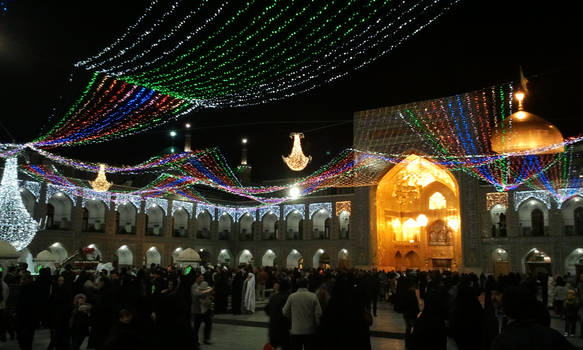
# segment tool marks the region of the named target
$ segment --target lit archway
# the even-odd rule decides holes
[[[117,249],[116,253],[118,260],[118,264],[121,266],[129,266],[133,265],[133,254],[132,252],[127,245],[124,245]]]
[[[392,268],[401,266],[409,268],[450,268],[462,266],[459,188],[456,180],[450,171],[426,159],[416,155],[410,155],[392,168],[383,176],[376,189],[376,239],[370,239],[378,253],[376,263],[379,268]]]
[[[239,264],[251,264],[253,261],[253,257],[250,251],[246,249],[242,251],[239,256]]]
[[[348,251],[348,250],[343,248],[342,250],[341,248],[338,254],[338,267],[347,269],[350,268],[350,255]]]
[[[189,216],[188,211],[181,207],[179,207],[174,211],[173,216],[173,230],[174,236],[179,237],[186,237],[188,230],[188,224]]]
[[[492,253],[492,257],[494,273],[495,276],[501,275],[505,275],[511,272],[510,265],[509,254],[505,249],[501,248],[496,248]]]
[[[330,256],[322,249],[318,249],[314,255],[313,258],[313,268],[320,268],[318,267],[326,268],[330,268],[330,262],[331,264]]]
[[[286,221],[286,239],[291,240],[295,240],[299,239],[300,225],[301,219],[302,221],[302,216],[299,211],[295,210],[297,211],[292,211],[287,217],[285,221]]]
[[[219,254],[218,257],[218,263],[224,266],[230,267],[232,262],[232,259],[231,254],[228,249],[222,249]]]
[[[239,240],[252,240],[253,238],[253,229],[252,231],[254,220],[254,216],[248,213],[246,213],[241,217],[240,222],[240,227]]]
[[[274,266],[277,256],[271,249],[268,249],[264,254],[262,258],[262,266]]]
[[[286,259],[286,262],[287,268],[295,268],[300,267],[300,262],[302,258],[302,254],[298,251],[296,249],[292,249],[292,250],[288,255]]]
[[[207,211],[205,210],[201,212],[200,212],[197,217],[197,238],[208,239],[210,238],[211,214]]]
[[[184,250],[181,247],[177,247],[172,253],[172,259],[175,264],[177,259]]]
[[[518,211],[519,220],[522,236],[543,236],[549,221],[548,212],[548,208],[540,200],[533,198],[525,201],[520,204]]]
[[[313,214],[312,218],[313,232],[313,239],[329,239],[329,223],[328,219],[331,217],[331,213],[329,213],[326,209],[322,208]]]
[[[339,221],[339,238],[342,239],[348,239],[349,237],[349,224],[350,214],[346,211],[342,211],[339,215],[338,217]]]
[[[576,248],[569,254],[565,260],[565,272],[569,273],[573,276],[577,276],[583,273],[583,248]]]
[[[561,212],[563,217],[565,233],[567,235],[583,235],[583,198],[579,196],[574,196],[563,203],[561,207]]]
[[[68,256],[68,253],[61,243],[57,242],[56,242],[49,247],[50,252],[54,255],[56,263],[57,262],[61,262],[65,260]]]
[[[146,266],[148,267],[152,265],[152,264],[159,265],[161,264],[161,255],[159,252],[156,247],[150,247],[146,252]]]
[[[225,212],[224,212],[220,215],[219,219],[218,228],[219,230],[218,235],[220,240],[229,240],[230,238],[230,234],[231,230],[232,222],[233,221],[230,215]]]
[[[275,231],[276,227],[277,220],[277,216],[271,212],[269,212],[263,216],[262,221],[262,240],[272,240],[276,239]]]
[[[86,201],[85,205],[87,216],[87,220],[86,225],[84,231],[93,232],[104,232],[105,228],[106,206],[103,201],[90,199]]]
[[[164,211],[159,205],[153,205],[147,208],[146,207],[147,235],[161,236],[163,232],[163,223]]]
[[[47,220],[48,228],[57,229],[63,229],[67,230],[71,228],[71,224],[72,210],[74,204],[68,196],[61,192],[58,192],[50,198],[48,202],[48,206],[53,210],[46,211],[53,217]]]
[[[116,213],[117,229],[119,234],[135,234],[137,209],[133,204],[129,203],[125,203],[118,206]]]
[[[491,223],[491,237],[505,237],[507,233],[506,228],[506,207],[500,204],[495,204],[490,211]]]
[[[551,267],[552,261],[551,257],[543,251],[537,248],[533,248],[526,253],[522,259],[523,263],[524,272],[529,273],[545,273],[550,275],[552,271]]]

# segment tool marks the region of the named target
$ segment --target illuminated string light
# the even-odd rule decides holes
[[[218,5],[218,9],[197,27],[186,30],[194,16],[206,2],[202,3],[174,23],[162,26],[157,23],[167,23],[179,6],[175,1],[152,25],[133,35],[135,42],[130,42],[118,51],[110,50],[100,56],[80,62],[76,65],[90,70],[97,69],[131,83],[151,88],[162,93],[187,100],[205,100],[204,105],[219,106],[253,104],[286,97],[305,91],[344,75],[355,67],[359,68],[391,50],[432,22],[458,1],[451,0],[404,1],[394,4],[386,0],[380,2],[370,1],[366,2],[350,1],[343,5],[314,1],[301,6],[290,3],[277,3],[257,7],[254,1],[228,4],[231,14],[213,25],[214,29],[198,42],[194,39],[210,21],[218,20],[218,14],[223,12],[224,2]],[[168,43],[170,50],[153,50],[162,42]],[[241,22],[241,18],[246,18],[246,23],[237,30],[231,29]],[[187,50],[180,52],[177,48],[184,48],[186,43],[192,43]],[[149,42],[145,39],[154,35],[159,38]],[[185,33],[181,40],[178,33]],[[376,55],[369,55],[374,50]]]
[[[19,191],[17,173],[18,166],[16,157],[11,157],[6,159],[0,189],[0,240],[7,241],[19,251],[28,246],[38,231],[38,224],[30,215],[24,205]]]

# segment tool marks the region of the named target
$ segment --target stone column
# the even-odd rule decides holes
[[[508,207],[506,213],[507,237],[517,237],[521,236],[518,213],[514,207],[514,203],[513,192],[508,192]]]
[[[81,232],[82,230],[83,209],[81,197],[75,197],[74,205],[73,206],[71,216],[71,230],[77,232]]]
[[[285,219],[283,216],[284,214],[282,205],[279,205],[279,210],[278,229],[278,233],[276,237],[276,240],[285,240],[286,238],[286,231],[285,233],[286,226],[284,221]]]
[[[118,229],[116,225],[116,216],[115,203],[111,200],[109,204],[110,204],[108,209],[106,209],[105,218],[105,234],[108,236],[112,236],[116,234]]]
[[[548,225],[545,225],[545,235],[552,236],[564,236],[564,220],[560,209],[557,208],[556,203],[553,202],[551,206],[551,210],[549,210]]]
[[[145,201],[141,201],[139,210],[137,214],[136,221],[136,231],[135,235],[138,236],[145,236],[146,230],[147,230],[146,223],[145,205]],[[140,257],[140,259],[143,255],[143,252],[142,252]],[[141,259],[140,262],[141,264]]]

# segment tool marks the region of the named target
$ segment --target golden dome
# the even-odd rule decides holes
[[[500,125],[492,131],[491,142],[492,150],[497,153],[507,153],[524,152],[547,147],[554,145],[561,144],[561,145],[542,151],[536,153],[540,154],[550,154],[563,152],[564,148],[562,144],[564,140],[562,135],[559,129],[539,116],[533,114],[522,110],[511,115]]]

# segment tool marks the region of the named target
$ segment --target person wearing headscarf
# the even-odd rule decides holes
[[[73,309],[70,321],[71,330],[72,346],[72,350],[79,350],[86,337],[89,336],[92,318],[91,319],[92,313],[91,314],[92,304],[87,303],[87,298],[85,294],[79,293],[73,299]]]

